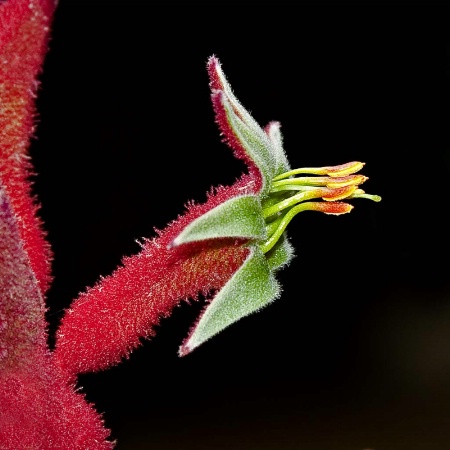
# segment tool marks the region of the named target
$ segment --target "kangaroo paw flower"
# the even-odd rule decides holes
[[[238,320],[263,308],[279,297],[281,290],[275,273],[292,260],[293,250],[286,235],[286,228],[297,214],[304,211],[317,211],[332,215],[348,213],[354,207],[345,201],[356,198],[366,198],[379,201],[379,197],[366,194],[359,188],[368,178],[357,173],[365,164],[361,162],[352,162],[337,166],[291,169],[284,150],[279,122],[270,122],[263,130],[235,96],[216,57],[208,59],[207,68],[210,79],[211,97],[217,123],[226,143],[232,148],[235,156],[246,163],[248,170],[234,185],[215,189],[204,205],[191,203],[186,212],[159,234],[157,238],[145,242],[141,253],[125,260],[115,272],[81,295],[67,312],[58,331],[55,357],[62,371],[72,376],[81,372],[100,370],[117,363],[139,345],[141,338],[150,337],[162,317],[167,317],[178,302],[204,294],[209,302],[179,349],[180,356],[185,355]]]
[[[289,263],[294,254],[285,233],[287,226],[297,214],[303,211],[317,211],[332,215],[339,215],[350,212],[354,206],[340,200],[363,198],[380,201],[380,197],[366,194],[358,187],[368,179],[357,173],[365,164],[357,161],[335,166],[291,169],[283,148],[279,122],[271,122],[263,130],[255,121],[234,95],[217,58],[213,56],[208,60],[208,71],[211,79],[212,99],[217,122],[226,142],[232,147],[236,156],[246,162],[256,190],[252,194],[251,207],[240,209],[238,214],[221,210],[228,205],[221,205],[188,225],[173,242],[177,245],[196,240],[207,240],[217,236],[225,237],[228,229],[233,229],[228,236],[243,239],[244,245],[251,250],[247,259],[207,306],[180,349],[180,355],[185,355],[236,321],[259,310],[280,296],[280,288],[275,276],[276,271]],[[265,232],[260,228],[263,221],[265,225]],[[250,237],[249,228],[255,232]],[[194,232],[200,228],[202,233]]]

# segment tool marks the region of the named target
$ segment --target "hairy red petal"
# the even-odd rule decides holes
[[[32,196],[29,177],[32,173],[27,153],[30,138],[34,132],[35,98],[38,85],[37,79],[47,48],[49,27],[55,4],[55,0],[9,0],[0,4],[0,178],[10,198],[14,212],[20,219],[18,223],[20,235],[42,293],[46,290],[50,282],[50,268],[51,252],[37,215],[38,205]]]
[[[74,391],[74,386],[67,384],[67,378],[63,377],[53,362],[50,354],[37,351],[35,355],[30,356],[22,367],[14,370],[6,369],[0,373],[0,446],[2,450],[42,449],[51,450],[71,449],[78,450],[108,450],[114,447],[113,443],[107,440],[110,433],[103,425],[103,421],[101,417],[85,399],[83,395]]]
[[[62,375],[53,362],[52,355],[47,348],[44,315],[45,311],[42,296],[22,245],[16,220],[9,203],[6,193],[0,187],[0,387],[0,449],[5,450],[38,449],[108,449],[112,448],[112,443],[105,441],[110,432],[104,428],[101,418],[80,394],[75,393],[74,387],[67,383],[67,377]]]
[[[44,317],[45,309],[41,294],[36,288],[36,279],[31,270],[19,236],[17,223],[6,194],[0,185],[0,322],[0,372],[7,367],[17,367],[26,362],[26,359],[38,349],[42,351],[46,348],[46,335],[45,331],[46,325]]]
[[[172,247],[172,242],[185,226],[193,220],[237,193],[246,192],[252,184],[248,176],[244,177],[230,188],[222,187],[203,204],[190,205],[186,214],[174,221],[155,239],[145,242],[142,251],[137,255],[124,259],[121,266],[110,276],[104,278],[94,287],[81,294],[63,318],[57,337],[55,356],[60,367],[72,379],[78,373],[100,370],[118,363],[140,344],[140,339],[150,337],[161,318],[169,316],[174,307],[184,300],[196,299],[200,293],[206,295],[213,290],[220,289],[246,259],[249,249],[236,240],[214,240]]]

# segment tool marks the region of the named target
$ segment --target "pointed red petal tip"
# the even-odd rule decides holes
[[[221,69],[221,65],[219,60],[214,54],[207,60],[207,70],[210,80],[210,86],[211,90],[223,90],[224,88],[219,73]]]

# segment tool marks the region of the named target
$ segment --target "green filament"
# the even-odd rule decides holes
[[[328,177],[298,177],[296,178],[292,178],[279,180],[272,183],[272,189],[287,185],[291,185],[314,186],[325,186],[333,180]]]
[[[269,207],[263,209],[263,214],[264,220],[279,213],[283,210],[287,208],[292,207],[297,204],[303,201],[321,197],[322,192],[318,192],[316,188],[315,190],[302,192],[298,193]]]
[[[271,250],[276,243],[280,238],[288,225],[293,218],[299,213],[306,210],[310,210],[314,209],[314,202],[307,202],[296,205],[292,208],[284,215],[267,225],[267,230],[269,237],[260,247],[260,248],[264,254]]]
[[[326,170],[323,168],[300,168],[285,172],[273,178],[273,182],[285,179],[298,174],[309,174],[322,175],[326,175]]]

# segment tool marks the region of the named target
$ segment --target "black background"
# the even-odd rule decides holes
[[[203,201],[211,185],[231,184],[245,168],[221,141],[211,108],[205,64],[208,57],[216,53],[237,96],[262,125],[273,119],[281,121],[286,150],[292,167],[331,165],[356,160],[365,161],[366,191],[383,196],[383,202],[356,201],[353,213],[338,218],[305,212],[288,227],[297,257],[278,277],[283,287],[283,297],[260,313],[242,320],[186,357],[178,358],[177,350],[203,305],[182,305],[158,327],[157,336],[133,353],[130,359],[109,370],[79,377],[87,397],[104,416],[119,449],[186,450],[226,449],[247,450],[434,450],[450,448],[450,281],[447,274],[449,250],[447,209],[449,178],[447,9],[444,2],[215,2],[61,1],[57,9],[38,99],[39,123],[31,151],[36,173],[34,189],[42,205],[41,213],[54,253],[54,282],[48,296],[50,330],[53,334],[63,311],[79,292],[116,268],[122,257],[140,251],[135,239],[154,236],[153,227],[162,228],[182,211],[187,200]]]

